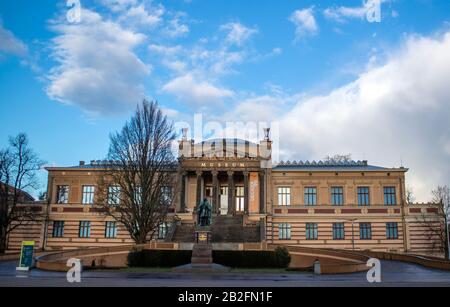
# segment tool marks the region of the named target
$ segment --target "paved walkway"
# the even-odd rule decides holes
[[[133,273],[113,271],[109,272],[87,271],[82,273],[80,284],[71,284],[66,281],[66,274],[57,272],[46,272],[35,269],[27,273],[15,272],[17,262],[0,262],[0,286],[88,286],[92,287],[99,286],[109,286],[128,287],[139,286],[162,287],[313,287],[346,286],[358,287],[365,286],[450,286],[450,272],[430,269],[418,265],[389,261],[382,261],[382,282],[378,284],[369,284],[366,279],[366,273],[359,273],[339,275],[322,275],[318,276],[308,272],[283,274],[242,273],[208,274],[154,273]]]

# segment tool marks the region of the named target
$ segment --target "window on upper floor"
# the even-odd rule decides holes
[[[317,205],[317,189],[314,187],[305,187],[304,190],[304,202],[306,206],[313,206]]]
[[[370,240],[372,239],[371,224],[372,223],[360,223],[359,225],[360,235],[360,239],[363,240]]]
[[[334,206],[343,206],[344,202],[343,189],[343,187],[332,187],[331,190],[331,204]]]
[[[57,186],[57,204],[66,204],[68,203],[69,193],[69,186],[67,185],[61,185]]]
[[[54,221],[53,224],[53,229],[52,236],[55,238],[62,238],[64,235],[64,221]]]
[[[359,187],[357,188],[358,204],[360,206],[370,206],[370,196],[369,187]]]
[[[82,204],[92,204],[94,203],[95,187],[90,185],[88,186],[83,186],[82,189]]]
[[[289,223],[279,223],[279,239],[282,240],[290,240],[291,238],[291,224]]]
[[[318,224],[316,223],[306,223],[306,240],[317,240],[318,238]]]
[[[161,240],[165,239],[167,235],[169,227],[169,223],[165,222],[161,223],[160,223],[158,227],[158,239]]]
[[[121,187],[119,186],[109,186],[108,189],[108,195],[107,197],[108,205],[114,206],[115,205],[120,205],[121,189]]]
[[[333,228],[333,240],[344,240],[345,238],[345,227],[344,223],[333,223],[332,230]]]
[[[289,187],[278,187],[278,205],[281,206],[290,206],[291,204],[291,188]]]
[[[396,191],[395,187],[384,187],[384,204],[388,206],[391,206],[396,205]]]
[[[170,186],[166,186],[162,187],[162,192],[161,190],[162,195],[162,199],[169,207],[172,203],[172,187]]]
[[[389,222],[387,223],[386,224],[386,238],[390,240],[398,239],[398,223],[396,222]]]

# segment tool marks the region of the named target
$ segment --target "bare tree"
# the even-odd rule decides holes
[[[415,197],[413,191],[411,187],[408,187],[406,190],[406,203],[409,205],[413,204],[415,201]]]
[[[136,244],[145,244],[148,239],[152,239],[160,224],[165,221],[168,211],[174,200],[175,175],[176,169],[175,159],[172,153],[172,143],[175,139],[175,134],[172,125],[163,114],[156,103],[144,101],[137,109],[130,121],[126,123],[121,131],[110,136],[110,145],[108,157],[109,161],[104,176],[100,176],[98,183],[99,191],[96,204],[105,214],[113,218],[125,227]]]
[[[427,237],[428,242],[432,243],[432,248],[438,250],[445,255],[446,259],[449,259],[448,244],[448,219],[450,212],[450,190],[448,186],[438,186],[436,189],[432,190],[432,196],[433,208],[437,208],[436,216],[433,217],[428,214],[423,214],[420,221],[425,230],[425,234]]]
[[[344,155],[340,154],[336,154],[334,155],[325,157],[324,162],[331,163],[343,163],[350,162],[352,159],[351,154]]]
[[[22,133],[14,137],[10,137],[9,142],[9,147],[0,151],[0,253],[5,252],[8,246],[8,235],[16,228],[32,222],[39,218],[40,214],[36,213],[30,206],[18,206],[26,199],[24,190],[34,189],[38,189],[38,181],[36,174],[44,164],[29,146],[27,136]]]

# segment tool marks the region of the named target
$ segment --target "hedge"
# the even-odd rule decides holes
[[[143,250],[141,251],[134,251],[129,253],[128,258],[128,263],[129,267],[174,267],[183,265],[191,263],[192,251],[178,250]]]
[[[274,251],[213,251],[213,259],[215,263],[234,268],[287,268],[289,265],[291,259],[289,253],[286,248],[279,247]]]

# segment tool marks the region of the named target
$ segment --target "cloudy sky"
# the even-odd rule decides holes
[[[27,133],[35,150],[51,165],[75,165],[80,160],[102,159],[106,156],[109,133],[120,128],[142,98],[156,99],[173,122],[186,122],[193,126],[194,114],[201,114],[204,123],[249,122],[273,124],[281,160],[322,160],[326,155],[351,153],[355,160],[369,160],[370,164],[392,167],[404,166],[410,168],[407,181],[419,201],[428,201],[432,187],[450,182],[450,1],[432,0],[382,0],[379,15],[374,1],[239,0],[51,0],[0,1],[0,145],[5,147],[8,136],[22,131]],[[207,124],[203,135],[209,136],[217,133],[209,128],[217,126]]]

